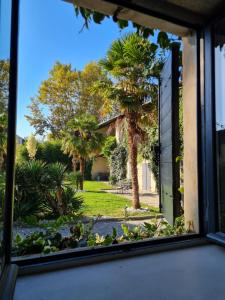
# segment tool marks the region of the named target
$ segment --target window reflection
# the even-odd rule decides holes
[[[216,26],[215,46],[215,91],[216,103],[215,107],[216,113],[216,125],[215,123],[216,130],[217,152],[217,164],[218,186],[218,192],[219,216],[220,230],[225,232],[225,39],[224,24],[224,20]]]
[[[6,166],[7,146],[7,138],[8,116],[8,106],[9,84],[9,74],[10,60],[9,62],[10,54],[10,34],[11,12],[11,1],[7,0],[0,0],[0,240],[1,256],[0,254],[1,268],[2,266],[2,253],[3,219],[4,198],[5,190],[5,170]]]

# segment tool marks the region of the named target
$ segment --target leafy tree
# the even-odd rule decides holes
[[[79,97],[76,112],[78,116],[86,113],[95,116],[100,123],[102,119],[108,112],[105,105],[107,99],[105,99],[103,94],[97,89],[95,89],[96,83],[100,81],[106,81],[107,77],[101,66],[96,62],[91,62],[85,65],[83,70],[79,72]]]
[[[49,78],[41,83],[37,96],[31,99],[31,103],[29,106],[30,112],[31,110],[31,115],[26,117],[29,122],[35,129],[35,134],[42,135],[50,131],[53,137],[61,138],[61,133],[66,127],[67,122],[73,118],[75,114],[76,110],[77,101],[79,96],[79,75],[77,71],[72,69],[71,64],[63,64],[57,61],[49,73]]]
[[[64,134],[64,136],[62,144],[62,148],[68,155],[72,157],[72,161],[74,170],[75,172],[77,163],[78,161],[80,165],[80,170],[82,177],[80,187],[82,191],[83,187],[83,183],[85,167],[85,161],[99,152],[103,143],[103,135],[97,131],[98,127],[98,124],[95,118],[91,115],[85,114],[68,122],[67,130]]]
[[[63,132],[67,130],[67,123],[75,117],[85,113],[93,114],[99,121],[102,117],[102,107],[104,103],[103,95],[98,92],[94,87],[96,82],[106,80],[106,76],[99,65],[95,62],[92,62],[86,65],[82,71],[78,71],[72,68],[71,64],[64,64],[57,62],[49,73],[49,78],[43,81],[40,86],[37,96],[32,98],[29,107],[31,113],[25,117],[35,129],[35,134],[43,135],[48,133],[53,138],[62,138]]]
[[[7,123],[8,117],[7,119],[8,101],[8,97],[9,77],[9,61],[7,60],[0,60],[0,168],[1,170],[4,166],[6,156],[7,146]]]
[[[131,169],[133,198],[133,207],[136,209],[140,208],[139,193],[137,164],[138,144],[139,140],[143,137],[144,133],[141,123],[145,121],[149,121],[149,116],[144,109],[144,105],[147,101],[153,103],[151,95],[156,86],[151,81],[151,75],[158,74],[162,64],[158,59],[156,55],[156,48],[147,40],[134,33],[132,34],[126,35],[122,38],[114,41],[107,53],[105,59],[101,60],[100,63],[109,73],[113,78],[110,84],[103,84],[102,86],[111,101],[118,103],[120,108],[121,113],[125,116],[128,126],[128,143],[129,161]]]
[[[33,160],[34,158],[35,160],[35,156],[37,151],[37,142],[34,135],[31,134],[28,138],[26,144],[26,148],[28,152],[29,158]]]

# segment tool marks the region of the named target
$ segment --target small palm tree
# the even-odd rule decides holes
[[[63,151],[67,154],[72,157],[73,164],[79,160],[80,168],[80,172],[82,176],[82,179],[80,183],[80,189],[83,190],[83,185],[85,166],[85,162],[88,158],[92,157],[98,153],[99,153],[103,144],[103,135],[97,131],[98,127],[98,124],[93,116],[85,114],[77,118],[68,122],[68,127],[67,131],[64,135],[62,146]]]
[[[137,160],[138,151],[137,142],[143,134],[143,131],[140,125],[144,115],[143,104],[149,100],[153,86],[150,79],[156,68],[157,62],[155,45],[151,43],[137,34],[133,33],[113,42],[104,59],[100,61],[100,65],[114,78],[102,85],[106,92],[106,96],[117,105],[119,104],[120,113],[124,114],[128,125],[128,146],[129,160],[131,169],[133,200],[133,207],[136,209],[140,208],[138,179]]]

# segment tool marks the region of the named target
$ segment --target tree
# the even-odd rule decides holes
[[[66,131],[65,131],[63,140],[62,144],[62,148],[68,155],[72,157],[72,159],[74,170],[76,170],[76,165],[78,161],[80,165],[80,172],[82,176],[80,187],[81,191],[83,188],[83,183],[85,167],[85,161],[89,158],[97,154],[101,149],[103,142],[103,135],[97,131],[98,127],[98,123],[95,118],[96,117],[86,114],[78,117],[68,122],[68,126]]]
[[[26,145],[26,148],[28,152],[29,157],[31,160],[35,159],[35,158],[37,151],[37,142],[34,135],[31,134],[28,138]]]
[[[54,138],[62,138],[63,134],[67,127],[67,123],[75,117],[85,113],[92,114],[99,120],[103,117],[101,114],[104,103],[103,95],[98,92],[94,87],[96,82],[106,80],[106,76],[97,62],[92,62],[86,65],[82,71],[78,71],[72,68],[71,64],[64,64],[57,62],[49,73],[49,78],[43,81],[40,86],[37,96],[32,98],[29,107],[31,114],[25,117],[35,129],[35,134],[41,135],[50,133],[50,136]]]
[[[8,115],[7,117],[8,109],[8,99],[9,79],[9,61],[7,60],[0,60],[0,170],[3,169],[6,157],[7,145],[7,133]]]
[[[31,103],[29,107],[31,114],[30,116],[26,116],[26,118],[29,122],[35,129],[35,134],[43,135],[44,134],[50,132],[53,137],[60,138],[61,136],[61,131],[65,130],[67,122],[73,118],[75,114],[76,110],[77,100],[79,96],[79,73],[75,70],[73,70],[71,64],[63,64],[57,61],[49,73],[49,78],[41,83],[37,96],[31,99]]]
[[[95,116],[99,122],[104,118],[108,111],[105,110],[105,105],[104,105],[107,100],[104,96],[99,90],[95,88],[97,82],[106,81],[107,77],[101,66],[96,62],[91,62],[86,64],[83,70],[79,72],[79,97],[77,105],[77,109],[76,111],[77,115],[85,114],[86,113]]]
[[[147,40],[134,33],[132,34],[126,35],[122,38],[114,41],[107,53],[105,59],[101,60],[100,63],[109,73],[114,78],[109,85],[103,87],[111,100],[119,103],[121,113],[125,116],[128,126],[128,145],[129,161],[131,169],[133,200],[133,207],[136,209],[140,208],[138,177],[137,162],[138,146],[138,142],[144,134],[141,124],[148,117],[144,110],[143,106],[145,102],[151,101],[151,94],[153,86],[150,79],[153,74],[158,71],[161,64],[158,61],[156,54],[156,47]]]

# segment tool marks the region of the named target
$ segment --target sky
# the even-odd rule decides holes
[[[132,31],[132,26],[122,32],[114,22],[108,19],[100,25],[92,23],[89,30],[85,29],[81,32],[80,31],[83,25],[83,19],[75,17],[74,9],[72,5],[61,0],[21,0],[20,7],[19,42],[19,62],[18,85],[18,93],[17,134],[23,137],[29,136],[34,130],[25,119],[24,115],[29,114],[28,106],[30,102],[30,98],[36,95],[39,87],[42,81],[48,78],[48,73],[56,61],[64,63],[71,63],[74,68],[81,70],[88,62],[99,59],[104,57],[113,40],[117,39],[127,31]]]

